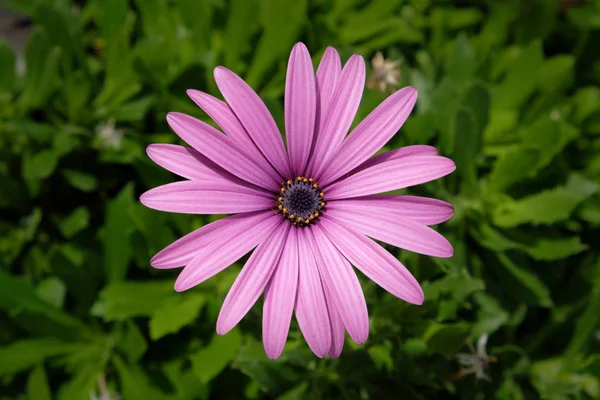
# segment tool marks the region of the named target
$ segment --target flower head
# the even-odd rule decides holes
[[[467,343],[471,353],[463,353],[457,354],[457,361],[464,368],[459,371],[458,377],[463,377],[471,374],[475,374],[476,379],[480,379],[491,380],[485,372],[490,363],[496,362],[496,357],[487,354],[486,348],[488,337],[485,333],[479,339],[477,343],[477,349],[473,348],[473,344],[469,341]]]
[[[220,66],[214,70],[215,79],[226,103],[200,91],[189,90],[187,95],[222,128],[221,132],[207,124],[184,114],[170,113],[167,117],[168,124],[191,148],[166,144],[153,144],[148,147],[148,154],[156,163],[187,180],[158,187],[143,194],[140,201],[147,206],[162,211],[198,214],[235,214],[207,225],[179,239],[152,258],[151,265],[160,269],[185,266],[174,285],[177,291],[187,290],[218,273],[254,249],[225,299],[217,321],[217,332],[224,335],[239,322],[264,292],[263,341],[268,357],[277,358],[283,350],[293,313],[310,348],[319,357],[341,355],[346,330],[356,343],[365,343],[370,330],[366,302],[352,265],[395,296],[415,304],[423,303],[423,293],[417,281],[393,255],[368,237],[416,252],[433,256],[450,257],[453,251],[448,241],[428,226],[447,220],[453,213],[452,205],[438,200],[411,196],[378,194],[419,184],[447,175],[455,169],[454,163],[429,146],[409,146],[372,157],[401,127],[416,103],[417,93],[413,87],[403,88],[384,101],[346,137],[360,103],[365,81],[365,63],[359,55],[352,56],[343,67],[336,49],[327,48],[315,75],[308,49],[299,42],[290,54],[285,89],[285,123],[287,150],[273,118],[257,94],[238,75]]]
[[[96,135],[99,140],[100,144],[104,147],[109,147],[115,149],[120,149],[123,137],[123,131],[119,129],[116,129],[114,119],[109,119],[109,120],[98,125],[96,129]]]
[[[377,52],[372,61],[372,66],[373,68],[367,82],[367,87],[376,89],[383,93],[387,91],[389,87],[393,89],[399,84],[400,71],[398,67],[400,63],[400,60],[392,61],[384,58],[381,52]]]

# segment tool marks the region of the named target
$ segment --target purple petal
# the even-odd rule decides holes
[[[242,150],[263,169],[271,171],[271,175],[277,174],[264,156],[256,146],[249,135],[244,128],[231,108],[224,102],[206,93],[196,90],[190,89],[186,92],[188,96],[218,124],[225,133],[229,137],[238,144],[240,149]]]
[[[438,155],[437,149],[435,147],[426,145],[411,145],[385,152],[378,155],[367,160],[348,174],[352,175],[365,169],[383,162],[411,156],[418,156],[427,155],[434,156]]]
[[[288,334],[296,297],[298,281],[298,254],[297,233],[297,229],[290,229],[280,260],[265,291],[263,313],[263,323],[262,327],[264,348],[267,355],[270,359],[277,359],[281,354],[285,345]]]
[[[310,55],[304,43],[298,43],[294,46],[289,59],[286,79],[285,98],[285,115],[286,137],[291,165],[295,175],[303,175],[305,166],[308,159],[311,148],[315,123],[316,103],[316,97],[315,76]]]
[[[238,183],[245,182],[226,171],[194,149],[172,144],[152,144],[147,147],[147,154],[154,162],[165,169],[182,177],[193,180],[230,181]]]
[[[313,177],[318,178],[322,169],[330,158],[337,150],[342,142],[352,123],[361,100],[365,82],[365,66],[363,58],[358,55],[354,55],[349,59],[342,72],[340,78],[322,123],[311,159]]]
[[[274,171],[265,170],[261,168],[244,151],[240,150],[236,143],[211,126],[203,122],[184,114],[176,113],[169,113],[167,116],[167,121],[171,127],[182,139],[208,158],[226,170],[242,179],[259,186],[269,189],[278,190],[280,178]]]
[[[272,236],[259,244],[246,263],[229,291],[222,305],[217,322],[217,334],[223,335],[230,331],[243,318],[263,292],[265,287],[269,281],[274,270],[277,265],[286,241],[290,224],[286,221],[282,220],[274,230]]]
[[[327,307],[322,285],[321,278],[304,229],[297,229],[299,258],[303,262],[299,267],[298,290],[296,304],[296,317],[301,330],[307,343],[316,356],[322,358],[329,352],[331,344],[331,329]]]
[[[153,267],[159,269],[164,269],[180,267],[188,264],[201,249],[217,239],[235,236],[258,224],[272,214],[271,210],[261,212],[238,214],[221,219],[206,225],[182,237],[165,248],[155,255],[150,262]]]
[[[372,213],[379,213],[390,217],[397,216],[410,219],[426,225],[432,225],[441,223],[451,218],[455,209],[451,204],[441,200],[423,197],[403,195],[370,195],[370,196],[348,199],[335,200],[328,203],[327,208],[332,210],[336,209],[343,210],[350,212],[360,211]]]
[[[408,302],[415,304],[422,304],[424,296],[419,284],[409,271],[393,256],[382,247],[367,237],[341,225],[330,218],[323,217],[321,227],[336,247],[351,263],[368,277],[388,292]]]
[[[356,343],[363,343],[367,340],[369,333],[369,320],[366,302],[358,278],[350,265],[319,227],[315,224],[307,235],[311,241],[313,252],[315,254],[321,277],[325,287],[329,289],[332,300],[343,321],[345,327],[349,334]]]
[[[201,181],[180,181],[157,187],[146,192],[140,197],[140,201],[147,207],[161,211],[192,214],[229,214],[270,209],[274,203],[270,195],[252,188],[225,181],[221,182]]]
[[[363,196],[396,190],[423,183],[440,178],[454,171],[456,167],[453,161],[447,158],[438,156],[411,156],[382,162],[357,173],[333,184],[325,190],[326,198],[330,200]]]
[[[331,345],[328,353],[332,359],[338,358],[341,354],[344,346],[345,336],[345,329],[343,321],[333,299],[330,291],[326,285],[323,286],[331,327]]]
[[[431,256],[447,258],[453,256],[453,249],[450,243],[439,233],[427,226],[407,218],[383,212],[357,209],[349,210],[340,207],[333,209],[327,209],[327,216],[340,221],[350,228],[380,241],[411,251]]]
[[[175,290],[180,292],[195,286],[218,273],[238,260],[250,251],[266,238],[272,234],[274,228],[281,220],[280,216],[270,213],[261,221],[255,225],[238,229],[235,233],[233,232],[228,236],[220,236],[200,250],[181,272],[175,284]]]
[[[322,132],[328,109],[342,69],[340,57],[337,51],[332,47],[328,47],[325,52],[318,67],[316,75],[317,101],[317,106],[315,120],[315,129],[313,137],[313,152],[321,132]],[[313,170],[313,163],[309,162],[306,168],[307,175],[312,176]]]
[[[217,67],[214,71],[214,76],[218,87],[228,103],[257,146],[269,161],[283,177],[290,177],[291,173],[288,160],[281,136],[274,120],[269,111],[258,95],[237,75],[224,67]]]
[[[320,178],[321,185],[326,185],[361,164],[383,147],[405,122],[417,101],[417,91],[412,87],[404,87],[389,97],[367,116],[349,135],[341,145],[338,152],[331,158],[331,162]]]

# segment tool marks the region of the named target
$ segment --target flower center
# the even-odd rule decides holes
[[[298,226],[303,227],[315,222],[324,211],[325,203],[324,194],[318,184],[312,179],[300,176],[295,179],[287,180],[281,187],[279,194],[275,201],[277,210],[284,218],[289,219],[292,224]]]

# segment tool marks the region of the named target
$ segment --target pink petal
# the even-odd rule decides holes
[[[345,338],[345,329],[344,324],[336,306],[330,291],[326,285],[323,286],[331,327],[331,346],[328,353],[331,358],[335,359],[339,357],[343,350]]]
[[[195,286],[218,273],[238,260],[250,251],[266,238],[272,235],[274,227],[281,221],[281,217],[271,213],[257,224],[243,229],[240,228],[236,233],[229,236],[220,236],[200,250],[183,270],[177,279],[175,285],[175,290],[180,292]]]
[[[439,233],[427,226],[407,218],[383,212],[357,209],[351,210],[337,207],[333,209],[327,209],[327,216],[342,222],[350,228],[380,241],[411,251],[431,256],[448,258],[453,255],[452,245]]]
[[[415,105],[417,98],[417,91],[412,87],[404,87],[389,97],[367,116],[349,135],[341,145],[338,151],[332,158],[330,164],[319,179],[322,185],[326,185],[361,164],[385,145],[404,123]]]
[[[263,313],[263,323],[262,327],[264,348],[267,355],[270,359],[275,359],[280,356],[284,348],[288,334],[293,310],[296,299],[298,280],[298,254],[297,233],[297,229],[290,229],[288,235],[280,260],[265,291]]]
[[[191,181],[181,181],[157,187],[146,192],[140,197],[140,201],[147,207],[161,211],[192,214],[228,214],[264,210],[273,207],[273,201],[270,195],[252,188],[235,184],[231,182]]]
[[[322,285],[321,278],[304,229],[297,229],[299,258],[303,262],[299,267],[298,290],[296,304],[296,317],[301,330],[307,343],[316,356],[321,358],[328,354],[331,344],[331,329],[327,307]]]
[[[427,155],[434,156],[438,155],[437,149],[435,147],[427,145],[410,145],[412,146],[407,146],[388,151],[380,154],[367,160],[350,172],[350,176],[365,169],[383,162],[411,156],[418,156]]]
[[[228,293],[223,303],[217,322],[217,334],[223,335],[230,331],[243,318],[263,292],[274,270],[277,265],[286,241],[290,224],[282,219],[270,237],[259,244],[246,263]]]
[[[314,152],[311,158],[313,177],[318,178],[322,169],[330,158],[337,150],[342,142],[352,123],[361,100],[365,82],[365,66],[363,58],[358,55],[353,55],[345,65],[325,116],[322,121],[323,125],[319,132],[315,146]]]
[[[185,178],[193,180],[232,181],[237,183],[244,182],[226,171],[194,149],[172,144],[152,144],[147,147],[147,154],[154,162],[169,171]]]
[[[171,127],[182,139],[208,158],[229,172],[238,177],[256,185],[269,189],[278,190],[280,178],[274,171],[264,170],[252,159],[243,151],[239,149],[237,144],[214,128],[203,122],[184,114],[176,113],[169,113],[167,116],[167,121]]]
[[[368,277],[388,292],[408,302],[415,304],[422,304],[424,296],[419,284],[409,271],[393,256],[382,247],[367,237],[354,231],[331,219],[323,216],[321,227],[336,247],[351,263]]]
[[[451,218],[455,209],[451,204],[441,200],[423,197],[404,195],[371,195],[357,198],[334,200],[327,204],[328,210],[340,209],[350,212],[360,211],[372,213],[377,213],[384,214],[391,217],[396,216],[410,219],[426,225],[432,225],[441,223]]]
[[[317,105],[315,123],[315,129],[313,137],[313,152],[321,132],[323,131],[323,127],[326,120],[327,111],[331,103],[331,99],[335,90],[342,69],[340,57],[337,51],[332,47],[327,47],[322,58],[317,70],[316,77],[316,89]],[[307,175],[312,176],[314,164],[310,161],[306,168]]]
[[[214,71],[216,83],[228,103],[257,146],[269,161],[283,177],[290,177],[291,173],[288,160],[281,136],[275,122],[267,108],[260,98],[241,78],[231,71],[223,67],[217,67]]]
[[[315,123],[316,103],[316,97],[315,76],[310,55],[304,43],[298,43],[294,46],[289,59],[286,79],[285,98],[285,115],[286,137],[291,165],[295,175],[303,175],[305,166],[308,159],[311,148]]]
[[[329,200],[363,196],[396,190],[423,183],[440,178],[454,171],[456,167],[453,161],[447,158],[438,156],[411,156],[382,162],[335,183],[325,190],[325,197]]]
[[[271,165],[260,151],[244,128],[231,108],[224,102],[206,93],[196,90],[190,89],[186,92],[188,96],[218,124],[225,133],[229,137],[238,144],[240,149],[242,150],[254,161],[262,168],[269,171],[274,177],[276,173]]]
[[[324,286],[329,289],[332,300],[343,321],[345,327],[349,334],[356,343],[363,343],[367,340],[369,333],[369,320],[366,302],[357,276],[348,262],[338,251],[318,225],[313,225],[307,235],[310,240]]]
[[[208,224],[182,237],[165,248],[155,255],[150,262],[153,267],[159,269],[164,269],[180,267],[188,264],[201,249],[217,239],[236,236],[244,232],[252,226],[255,226],[272,214],[272,211],[261,211],[261,212],[238,214],[227,217]]]

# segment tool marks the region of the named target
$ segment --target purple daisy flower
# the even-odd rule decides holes
[[[346,330],[355,342],[364,344],[370,331],[366,301],[352,265],[391,294],[413,304],[422,304],[424,296],[419,284],[407,269],[391,254],[371,238],[405,249],[430,256],[449,257],[453,254],[452,246],[444,237],[428,226],[445,221],[453,215],[453,206],[440,200],[412,196],[379,194],[427,182],[451,173],[456,167],[450,159],[439,156],[435,148],[428,146],[410,146],[383,153],[371,158],[401,128],[414,106],[418,93],[412,86],[401,89],[386,99],[346,137],[359,106],[365,82],[365,65],[362,56],[353,54],[343,68],[337,50],[328,47],[315,75],[310,55],[304,44],[297,43],[291,53],[287,71],[285,97],[285,121],[287,152],[275,122],[261,98],[239,77],[224,67],[217,67],[213,74],[226,103],[200,91],[189,90],[187,95],[222,128],[223,133],[203,122],[183,114],[171,113],[166,117],[170,126],[191,148],[167,144],[152,144],[147,149],[149,157],[162,167],[187,179],[152,189],[142,195],[140,200],[145,206],[162,211],[195,214],[235,214],[204,226],[181,238],[158,253],[151,261],[153,267],[163,269],[185,266],[175,284],[175,290],[184,291],[212,277],[254,249],[226,297],[217,320],[217,334],[225,334],[239,322],[264,291],[263,340],[266,353],[272,359],[279,357],[285,345],[293,312],[309,346],[318,357],[338,357],[342,350]]]

